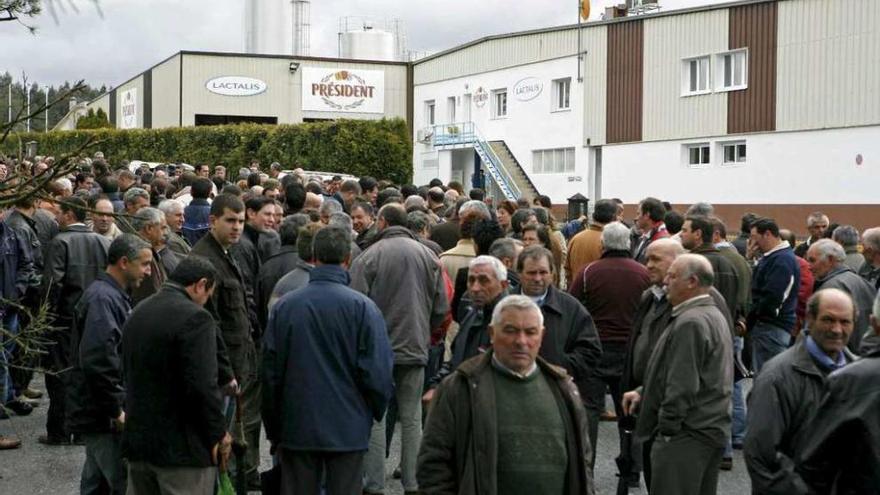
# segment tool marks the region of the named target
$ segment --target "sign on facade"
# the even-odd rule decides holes
[[[543,89],[543,83],[538,78],[532,77],[528,77],[518,81],[514,86],[513,90],[514,96],[517,100],[525,102],[537,98],[541,93]]]
[[[131,129],[137,127],[137,88],[132,88],[125,91],[121,94],[121,116],[122,116],[119,127],[123,129]]]
[[[384,71],[379,71],[323,68],[302,68],[302,107],[304,111],[338,112],[353,113],[384,113]]]
[[[211,79],[206,82],[206,89],[213,93],[225,96],[251,96],[260,94],[266,91],[267,85],[264,81],[254,78],[238,76],[222,76]]]
[[[477,107],[481,108],[485,105],[488,100],[489,95],[487,91],[482,87],[478,87],[474,95],[474,102]]]

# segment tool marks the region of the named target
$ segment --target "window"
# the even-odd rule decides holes
[[[702,143],[698,144],[694,144],[686,145],[685,148],[687,161],[686,162],[689,166],[696,167],[708,165],[711,163],[710,146],[708,143]]]
[[[731,165],[746,163],[746,155],[747,151],[745,142],[738,142],[734,143],[721,143],[721,149],[724,165]]]
[[[553,80],[553,109],[554,111],[570,109],[570,98],[571,78]]]
[[[540,150],[533,150],[532,168],[534,173],[567,173],[574,172],[575,168],[575,147],[563,148]]]
[[[502,118],[507,116],[507,90],[506,89],[492,90],[492,118]]]
[[[447,97],[447,123],[452,123],[456,122],[456,97]]]
[[[746,89],[748,80],[747,53],[746,49],[737,51],[720,54],[716,56],[717,66],[721,72],[721,77],[719,78],[717,91],[726,91]]]
[[[711,91],[710,82],[710,56],[687,59],[683,60],[682,66],[683,70],[682,85],[682,96],[704,94]]]
[[[425,112],[426,120],[428,125],[435,125],[435,100],[430,100],[425,102]]]

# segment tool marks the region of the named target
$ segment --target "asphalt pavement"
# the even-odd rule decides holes
[[[73,495],[78,493],[80,474],[84,459],[84,447],[78,446],[49,447],[38,443],[37,438],[44,433],[45,417],[49,399],[44,397],[39,407],[29,416],[0,421],[0,434],[16,436],[22,440],[22,447],[16,450],[0,451],[0,494],[7,495],[43,494],[52,495]],[[596,493],[612,495],[616,493],[617,480],[614,459],[618,452],[616,423],[603,422],[600,426],[597,457],[594,476]],[[745,495],[750,493],[750,486],[741,451],[735,451],[733,471],[720,472],[718,494]],[[399,434],[396,434],[387,464],[386,493],[392,495],[404,494],[399,480],[392,479],[391,473],[399,462]],[[271,465],[267,441],[261,444],[262,470],[268,469]],[[641,489],[630,489],[631,494],[647,494],[643,482]],[[36,380],[33,387],[44,391],[42,380]]]

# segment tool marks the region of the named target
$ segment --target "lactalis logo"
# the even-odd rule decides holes
[[[222,76],[207,81],[206,85],[206,89],[213,93],[226,96],[251,96],[263,93],[267,88],[267,84],[263,81],[255,78],[236,76]]]

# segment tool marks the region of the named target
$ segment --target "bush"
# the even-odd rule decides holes
[[[228,167],[227,177],[236,177],[238,169],[257,158],[265,169],[275,160],[288,169],[301,167],[307,170],[317,170],[361,176],[368,175],[402,184],[412,181],[412,145],[406,123],[400,119],[344,120],[287,125],[238,124],[234,125],[134,130],[103,129],[12,134],[0,146],[0,153],[15,155],[21,143],[36,141],[39,155],[61,155],[78,149],[89,136],[97,138],[99,143],[89,148],[89,153],[99,150],[114,164],[124,159],[157,162],[172,162],[222,164]]]
[[[98,108],[97,113],[93,109],[89,109],[86,115],[80,118],[76,122],[76,129],[88,129],[109,128],[113,128],[106,114],[102,108]]]

